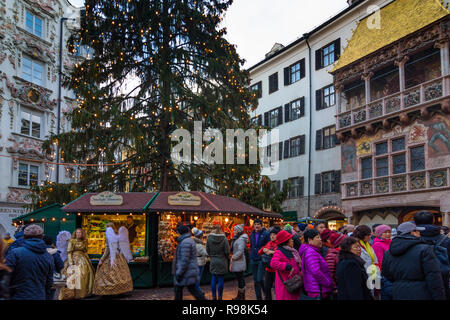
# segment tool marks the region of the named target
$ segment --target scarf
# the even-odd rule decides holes
[[[289,251],[293,254],[295,260],[298,265],[299,269],[301,266],[301,259],[299,253],[295,249],[288,246],[283,246],[282,248]]]
[[[370,256],[372,261],[372,264],[374,264],[375,258],[374,252],[372,248],[369,243],[367,243],[362,240],[359,240],[360,244],[366,251]]]

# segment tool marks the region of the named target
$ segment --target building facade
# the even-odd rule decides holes
[[[70,35],[72,20],[61,21],[61,18],[76,18],[79,11],[66,0],[0,0],[0,176],[0,234],[7,232],[13,233],[15,229],[11,224],[12,219],[25,213],[23,205],[30,201],[26,196],[29,192],[29,187],[45,180],[56,181],[56,171],[59,167],[59,182],[71,182],[74,178],[74,171],[71,167],[57,166],[50,163],[56,161],[56,155],[48,156],[42,150],[42,143],[52,132],[56,134],[58,122],[60,27],[63,23],[62,75],[67,75],[74,64],[81,61],[80,51],[69,53],[66,42]],[[64,116],[64,112],[69,111],[77,105],[73,92],[61,87],[60,114],[60,131],[64,132],[70,129],[70,124]]]
[[[393,225],[412,220],[416,211],[426,209],[434,214],[436,224],[449,225],[450,197],[450,57],[449,52],[450,28],[448,4],[444,1],[424,0],[397,0],[381,8],[379,15],[379,28],[370,28],[370,16],[360,21],[340,59],[333,70],[337,104],[336,113],[336,132],[341,144],[341,168],[342,206],[346,216],[356,224],[366,224],[383,223]]]
[[[285,183],[289,180],[291,188],[288,198],[283,204],[284,212],[295,212],[298,218],[309,216],[328,220],[332,227],[336,228],[347,222],[341,200],[341,165],[340,161],[341,147],[340,141],[336,137],[336,114],[337,96],[331,71],[339,60],[343,49],[360,19],[370,15],[372,5],[382,7],[390,1],[379,1],[352,1],[347,8],[316,28],[285,47],[280,44],[275,45],[264,60],[249,68],[252,89],[256,91],[259,97],[259,106],[251,114],[254,121],[271,128],[278,129],[279,135],[278,141],[269,141],[264,145],[266,154],[271,156],[273,151],[278,152],[279,167],[277,172],[270,176],[280,190]]]

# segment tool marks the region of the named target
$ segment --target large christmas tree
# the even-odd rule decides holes
[[[233,46],[224,37],[226,30],[220,28],[220,21],[233,0],[114,0],[102,1],[86,0],[86,13],[79,31],[69,40],[74,51],[78,45],[90,47],[93,51],[93,57],[76,66],[66,84],[74,89],[80,105],[67,116],[71,119],[72,131],[51,137],[47,144],[58,143],[63,161],[93,164],[121,162],[116,166],[84,167],[80,174],[81,185],[96,191],[142,191],[155,190],[166,191],[187,189],[212,192],[242,198],[255,206],[279,208],[286,191],[280,199],[269,179],[261,179],[261,165],[237,165],[194,163],[175,164],[171,157],[171,148],[179,142],[171,141],[173,130],[181,128],[194,132],[194,121],[201,121],[204,128],[215,128],[220,130],[225,138],[225,129],[242,129],[257,128],[251,124],[248,111],[257,106],[256,95],[248,89],[249,75],[242,67],[243,63]],[[248,161],[249,148],[247,144],[245,157]]]

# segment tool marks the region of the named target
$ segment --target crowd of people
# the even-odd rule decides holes
[[[53,243],[53,239],[44,233],[43,229],[35,224],[24,226],[16,233],[14,241],[5,241],[0,238],[0,300],[66,300],[87,298],[93,295],[109,296],[130,292],[134,289],[128,263],[132,258],[129,244],[127,228],[116,223],[111,223],[106,224],[105,232],[106,236],[104,253],[99,261],[96,272],[87,253],[87,239],[85,230],[79,228],[74,231],[72,235],[67,231],[61,231],[57,237],[57,247]],[[58,294],[55,284],[63,282]],[[10,239],[10,235],[6,234],[6,240]]]
[[[450,235],[447,227],[440,227],[433,224],[433,215],[426,210],[415,213],[414,221],[401,223],[394,231],[389,225],[379,224],[369,227],[365,225],[356,226],[348,224],[336,231],[330,230],[324,221],[314,225],[298,224],[272,227],[266,230],[259,219],[254,220],[252,233],[248,236],[244,231],[244,225],[234,226],[234,235],[230,245],[218,224],[207,239],[206,246],[201,242],[202,231],[196,228],[191,231],[188,225],[180,224],[177,229],[180,235],[174,263],[175,300],[182,299],[182,291],[185,285],[196,299],[206,300],[205,295],[200,288],[199,283],[207,259],[210,259],[211,287],[212,300],[222,300],[224,285],[224,275],[229,271],[234,274],[238,282],[238,291],[234,300],[245,300],[246,283],[244,273],[247,269],[247,263],[252,272],[254,289],[257,300],[436,300],[450,300],[450,284],[449,280],[450,266]]]
[[[434,225],[432,213],[421,211],[415,214],[414,221],[401,223],[394,231],[389,225],[357,226],[348,224],[336,231],[330,230],[324,221],[314,225],[298,224],[281,226],[275,225],[266,230],[259,219],[254,220],[250,236],[245,232],[243,224],[234,226],[231,243],[227,238],[220,225],[215,225],[204,244],[202,231],[183,222],[177,226],[178,238],[172,266],[175,300],[182,300],[184,286],[197,300],[207,300],[199,284],[208,260],[211,277],[211,296],[213,300],[222,300],[224,289],[224,275],[232,272],[239,284],[234,300],[246,300],[246,269],[250,269],[253,276],[253,286],[257,300],[445,300],[450,298],[450,236],[448,228]],[[87,252],[87,239],[85,230],[78,228],[71,234],[64,230],[58,235],[56,247],[40,226],[32,224],[20,229],[13,241],[8,233],[0,243],[0,300],[11,299],[23,300],[68,299],[80,299],[95,295],[115,295],[130,292],[134,289],[128,263],[132,258],[127,228],[116,223],[107,223],[105,230],[105,250],[95,271]],[[65,281],[59,293],[55,293],[54,278],[61,274]]]

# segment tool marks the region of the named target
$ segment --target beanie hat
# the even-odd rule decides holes
[[[286,227],[285,225],[284,230],[289,231],[287,232],[291,233],[293,228],[290,224],[286,224]]]
[[[244,230],[244,224],[238,224],[240,225],[236,225],[234,228],[234,232],[235,234],[239,234],[243,232]]]
[[[199,237],[202,236],[203,232],[199,229],[195,227],[192,229],[193,236],[194,235],[195,237]]]
[[[392,229],[388,226],[383,224],[384,225],[381,225],[377,226],[375,230],[375,234],[377,237],[381,237],[382,234],[387,231],[389,231]]]
[[[300,230],[300,231],[304,231],[306,229],[307,225],[303,223],[299,223],[298,226]]]
[[[330,229],[326,228],[327,229],[324,229],[320,236],[321,236],[322,241],[325,242],[328,240],[332,231]]]
[[[31,224],[24,229],[24,236],[31,237],[35,237],[42,236],[43,234],[43,229],[39,226],[35,224]]]
[[[294,236],[285,230],[281,230],[277,235],[276,241],[277,245],[281,244],[287,241]]]
[[[329,240],[334,247],[340,246],[339,245],[346,237],[347,236],[338,233],[334,231],[332,231],[329,236]]]
[[[314,225],[310,224],[308,224],[307,229],[314,229]]]

